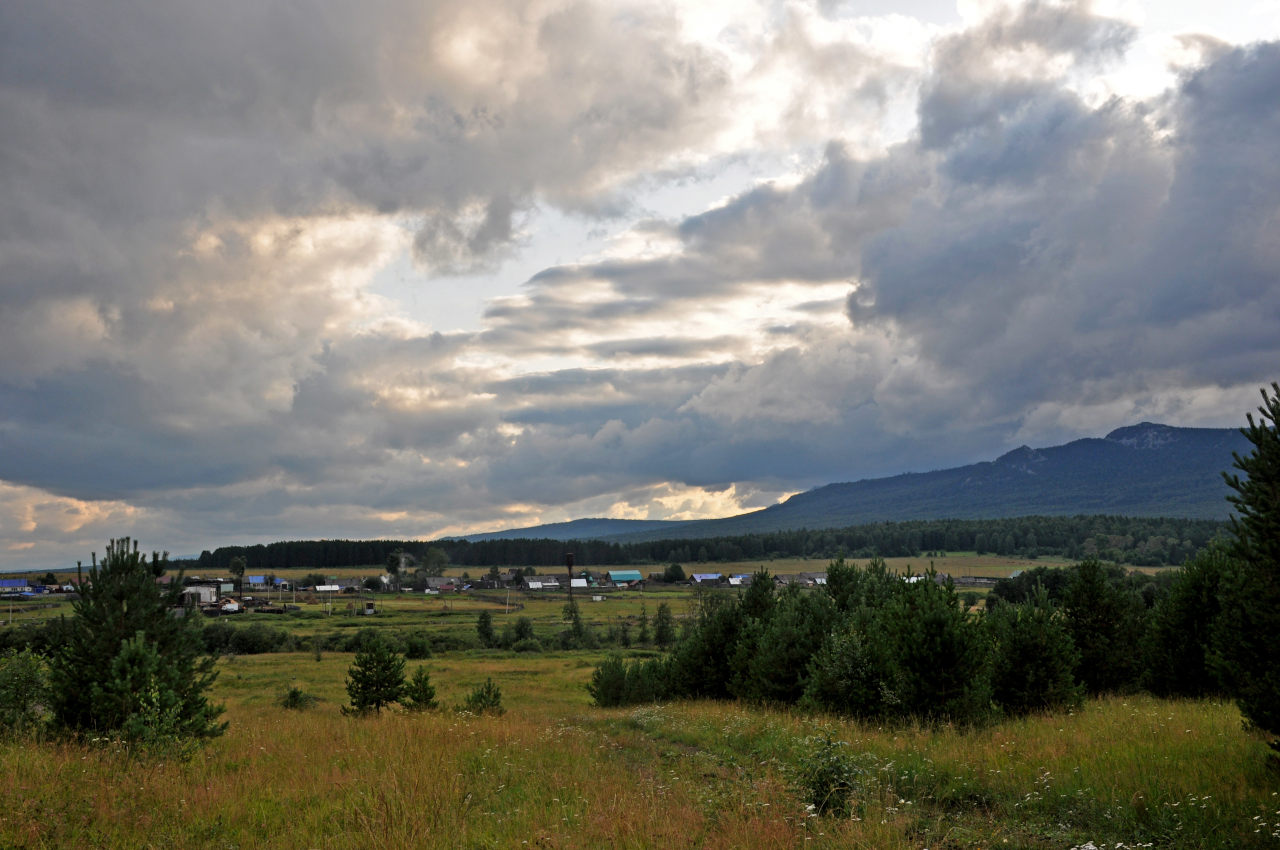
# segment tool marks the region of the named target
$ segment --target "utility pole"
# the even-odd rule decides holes
[[[572,604],[573,600],[573,577],[574,557],[574,553],[565,553],[565,564],[567,569],[569,582],[569,588],[568,595],[569,603]]]

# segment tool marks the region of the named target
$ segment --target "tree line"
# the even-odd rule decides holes
[[[1031,517],[999,519],[886,522],[828,530],[804,529],[702,539],[673,539],[629,542],[528,539],[410,541],[396,540],[319,540],[222,547],[202,553],[196,561],[181,564],[191,572],[227,571],[236,558],[251,572],[288,568],[324,569],[385,564],[390,556],[401,550],[421,560],[432,550],[443,551],[450,564],[466,567],[513,566],[560,567],[566,551],[573,551],[578,566],[716,563],[803,557],[816,559],[888,557],[919,557],[932,553],[968,551],[1025,557],[1051,556],[1119,562],[1143,566],[1181,565],[1230,528],[1224,521],[1107,516]]]

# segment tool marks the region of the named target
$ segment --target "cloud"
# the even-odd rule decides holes
[[[582,512],[677,518],[749,507],[818,483],[970,462],[1019,442],[1047,442],[1150,417],[1213,425],[1236,422],[1280,361],[1274,330],[1280,315],[1280,174],[1272,150],[1280,131],[1280,45],[1214,46],[1182,70],[1177,87],[1151,100],[1091,98],[1086,82],[1123,58],[1138,31],[1076,2],[1000,8],[978,24],[948,31],[892,16],[853,18],[800,3],[746,9],[731,27],[716,27],[679,5],[497,2],[434,5],[382,0],[356,7],[169,4],[166,8],[18,1],[0,10],[0,480],[0,545],[24,559],[64,558],[123,525],[177,551],[240,540],[308,536],[416,536],[569,518]],[[542,209],[626,231],[616,251],[547,267],[490,304],[475,331],[438,333],[428,309],[412,313],[376,287],[377,273],[406,255],[430,276],[492,274],[538,239]],[[788,167],[695,211],[653,208],[645,193],[738,159]]]

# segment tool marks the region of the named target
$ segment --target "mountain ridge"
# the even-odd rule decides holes
[[[988,461],[935,471],[827,484],[793,496],[777,505],[734,516],[707,520],[669,521],[584,520],[496,532],[506,538],[598,539],[622,542],[717,537],[798,529],[838,528],[875,522],[938,519],[983,519],[1030,515],[1108,514],[1149,517],[1162,516],[1195,519],[1225,519],[1231,514],[1222,473],[1231,467],[1234,452],[1247,452],[1250,445],[1239,429],[1187,428],[1144,422],[1115,429],[1103,437],[1088,437],[1041,449],[1023,445]],[[629,522],[654,523],[650,528],[626,527]],[[492,539],[492,535],[474,535],[465,540]],[[606,534],[584,534],[587,527]]]

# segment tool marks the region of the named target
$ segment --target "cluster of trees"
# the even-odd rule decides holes
[[[724,562],[785,557],[837,558],[918,557],[925,553],[967,551],[1024,557],[1057,556],[1076,559],[1091,558],[1148,566],[1180,564],[1227,529],[1227,523],[1207,520],[1144,518],[1096,515],[1063,517],[1034,516],[1002,519],[884,522],[837,529],[805,529],[700,540],[670,540],[625,544],[624,551],[633,561]]]
[[[1236,512],[1230,541],[1205,548],[1163,580],[1154,580],[1088,559],[1066,570],[1034,570],[995,587],[985,616],[969,616],[949,581],[940,584],[931,573],[914,582],[892,575],[878,558],[862,568],[837,560],[828,567],[826,589],[809,592],[791,586],[778,593],[767,572],[758,572],[744,593],[705,595],[670,655],[627,663],[615,654],[595,669],[589,689],[598,705],[615,705],[681,697],[731,698],[804,707],[867,718],[914,718],[972,722],[996,712],[1010,715],[1073,704],[1084,694],[1147,689],[1161,696],[1234,695],[1247,720],[1274,736],[1280,735],[1280,668],[1273,643],[1280,624],[1280,389],[1273,385],[1274,396],[1263,392],[1262,419],[1243,430],[1255,449],[1234,463],[1242,475],[1227,476]]]
[[[882,560],[873,559],[865,568],[838,560],[829,565],[826,588],[811,591],[792,585],[778,591],[769,573],[760,570],[742,594],[704,593],[671,654],[628,663],[613,655],[595,670],[589,688],[597,704],[614,705],[682,697],[728,699],[791,705],[867,718],[914,717],[970,722],[986,714],[993,702],[1010,712],[1075,703],[1083,693],[1073,679],[1077,655],[1061,613],[1043,598],[1029,605],[1006,605],[1009,617],[978,619],[967,615],[950,583],[938,583],[932,573],[907,581],[888,570]],[[993,674],[1014,667],[1035,671],[1047,684],[1032,694]],[[1053,645],[1054,654],[1028,653],[1028,645]]]
[[[670,647],[676,640],[675,620],[668,602],[659,603],[655,619],[651,622],[643,605],[636,632],[632,634],[630,621],[621,619],[610,625],[605,635],[599,635],[582,617],[576,601],[570,600],[563,608],[563,627],[554,637],[552,646],[561,650],[582,649],[595,649],[603,645],[622,647],[645,646]],[[542,652],[545,643],[536,636],[532,619],[523,616],[505,624],[500,632],[495,630],[491,613],[485,609],[478,614],[476,626],[477,639],[482,647],[506,649],[518,652]]]
[[[172,616],[180,605],[181,583],[158,584],[168,565],[167,556],[154,552],[149,560],[128,537],[111,541],[100,564],[95,556],[70,618],[47,630],[43,656],[28,649],[8,655],[0,666],[0,702],[7,703],[23,729],[50,729],[61,734],[81,735],[182,752],[189,744],[220,735],[226,726],[218,720],[222,709],[208,701],[206,694],[215,677],[212,658],[206,655],[200,624],[193,618]]]
[[[1209,520],[1099,516],[1050,517],[1034,516],[1004,519],[885,522],[839,529],[805,529],[705,539],[634,542],[580,541],[568,542],[550,539],[449,540],[427,543],[408,541],[292,541],[245,547],[237,546],[203,552],[191,568],[206,571],[229,570],[234,564],[251,571],[291,567],[324,569],[349,566],[400,563],[402,553],[415,567],[410,576],[438,575],[445,562],[462,567],[515,566],[562,567],[566,548],[572,548],[579,566],[708,563],[791,557],[831,558],[918,557],[925,553],[967,551],[1027,557],[1058,556],[1079,559],[1090,558],[1146,566],[1179,565],[1228,530],[1228,523]]]
[[[891,572],[880,558],[861,566],[839,559],[828,566],[826,587],[810,590],[793,585],[778,590],[768,571],[758,571],[745,591],[703,593],[678,643],[667,656],[626,663],[615,654],[594,672],[590,693],[600,706],[686,697],[728,699],[787,705],[872,719],[921,718],[971,723],[995,712],[1007,715],[1073,705],[1087,694],[1147,688],[1162,695],[1198,696],[1223,690],[1209,651],[1218,606],[1213,603],[1232,562],[1226,551],[1207,549],[1163,583],[1090,559],[1068,569],[1037,570],[996,586],[984,616],[970,616],[951,583],[938,581],[933,571],[906,579]]]
[[[357,653],[347,675],[345,686],[351,703],[341,709],[347,715],[362,715],[381,712],[382,708],[397,704],[411,712],[438,709],[435,688],[425,667],[419,665],[409,679],[404,676],[405,660],[390,644],[376,637],[363,649]],[[490,678],[476,687],[457,709],[476,714],[502,714],[501,691]]]

